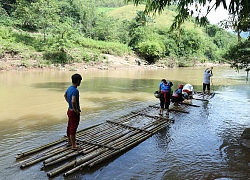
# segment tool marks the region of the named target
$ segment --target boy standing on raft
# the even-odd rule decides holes
[[[82,78],[80,74],[75,74],[71,76],[72,81],[72,85],[68,88],[64,95],[64,97],[68,104],[68,109],[67,113],[68,117],[68,121],[67,132],[68,142],[67,146],[71,146],[72,148],[70,149],[74,150],[78,150],[78,146],[76,144],[76,134],[77,128],[79,124],[80,118],[80,114],[81,110],[80,109],[79,96],[79,92],[77,88],[79,86],[80,86]]]

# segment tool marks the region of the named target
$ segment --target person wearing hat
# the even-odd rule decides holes
[[[172,101],[174,104],[174,106],[178,106],[178,104],[184,100],[182,92],[183,86],[181,83],[178,87],[178,89],[176,89],[172,96]]]
[[[209,96],[210,94],[210,79],[213,75],[212,71],[213,67],[205,69],[204,73],[203,84],[203,95],[205,94],[206,88]]]
[[[184,85],[182,89],[182,92],[184,99],[192,99],[194,92],[193,86],[190,84],[188,83]]]
[[[172,82],[168,82],[164,79],[163,79],[161,84],[159,85],[160,101],[160,110],[159,115],[163,115],[163,112],[165,108],[166,110],[166,115],[169,115],[169,109],[171,94],[171,88],[173,85],[173,83]]]

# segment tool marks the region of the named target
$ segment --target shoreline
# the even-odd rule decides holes
[[[39,64],[39,60],[27,60],[25,61],[21,59],[10,58],[0,59],[0,72],[9,71],[28,71],[51,70],[58,70],[68,71],[91,70],[114,70],[132,69],[130,68],[137,69],[160,69],[181,68],[179,67],[169,67],[159,62],[154,64],[147,64],[147,62],[142,60],[135,56],[122,56],[124,57],[109,55],[104,55],[108,58],[104,61],[94,62],[88,62],[65,64],[55,64],[47,65]],[[214,67],[218,66],[223,67],[230,66],[230,64],[224,64],[212,63],[209,62],[205,63],[197,63],[193,66],[189,66],[192,67],[209,67],[213,66]],[[140,64],[138,64],[138,59],[140,62]]]

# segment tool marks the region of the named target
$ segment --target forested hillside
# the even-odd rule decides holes
[[[0,15],[0,54],[3,58],[7,52],[20,57],[25,64],[29,59],[36,60],[38,66],[42,66],[53,63],[60,63],[104,61],[105,57],[103,54],[124,55],[135,53],[151,64],[160,61],[169,66],[192,66],[195,61],[202,62],[225,62],[223,56],[231,46],[237,44],[237,36],[222,29],[214,25],[208,25],[206,28],[195,25],[194,19],[190,17],[189,21],[185,22],[178,30],[170,31],[170,27],[176,14],[175,7],[170,7],[164,11],[161,15],[145,15],[143,12],[144,6],[142,5],[136,7],[131,4],[126,4],[121,0],[39,0],[35,1],[29,0],[19,0],[11,1],[1,0]]]

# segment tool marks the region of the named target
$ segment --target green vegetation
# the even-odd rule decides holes
[[[197,1],[189,0],[159,0],[155,1],[133,0],[126,0],[126,2],[133,2],[137,6],[143,4],[145,8],[143,10],[145,14],[157,13],[162,14],[168,8],[172,8],[172,5],[175,5],[177,12],[171,25],[170,30],[172,31],[176,30],[181,32],[185,23],[190,20],[190,16],[194,17],[195,21],[192,21],[202,26],[205,26],[209,24],[207,17],[211,10],[216,9],[220,6],[223,6],[224,9],[228,11],[229,18],[225,20],[220,22],[221,26],[226,29],[232,29],[237,33],[238,39],[239,44],[232,45],[231,41],[231,37],[219,30],[218,34],[218,28],[214,27],[208,26],[208,32],[207,32],[210,37],[215,37],[213,43],[220,49],[229,49],[223,57],[224,50],[218,52],[215,48],[214,45],[209,42],[209,47],[207,52],[206,50],[205,56],[211,59],[220,59],[221,62],[225,58],[230,61],[232,67],[237,69],[241,69],[245,68],[248,73],[250,69],[250,50],[249,52],[250,44],[250,40],[249,35],[247,40],[242,40],[241,35],[242,32],[250,32],[250,0],[216,0],[212,1],[202,0]],[[202,13],[204,9],[207,13]],[[215,49],[216,53],[212,53]],[[229,38],[227,41],[225,37]],[[210,41],[207,38],[206,41]],[[197,46],[195,44],[195,49]]]
[[[39,0],[35,1],[25,0],[8,1],[2,0],[0,11],[0,55],[6,52],[13,52],[23,58],[23,66],[29,66],[27,60],[31,59],[37,61],[36,67],[41,67],[51,64],[62,64],[76,62],[86,62],[101,61],[105,57],[101,54],[110,54],[120,56],[130,54],[134,51],[151,64],[160,61],[169,66],[173,64],[177,66],[192,66],[194,61],[204,62],[208,61],[213,62],[226,62],[225,55],[230,47],[237,44],[237,36],[230,33],[214,25],[208,25],[206,28],[195,25],[195,19],[190,17],[188,21],[182,23],[182,26],[176,30],[170,31],[170,27],[177,13],[175,6],[168,7],[161,15],[145,14],[142,10],[146,7],[142,5],[136,7],[131,4],[124,4],[123,0]]]

